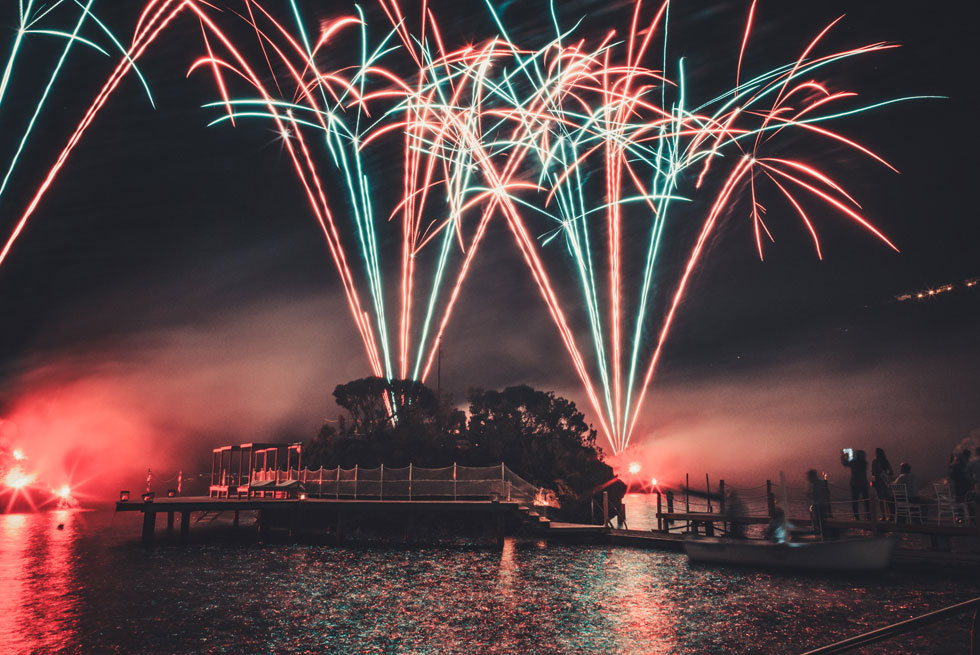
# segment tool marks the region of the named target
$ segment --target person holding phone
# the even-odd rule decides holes
[[[865,511],[865,516],[870,517],[870,503],[868,477],[867,479],[868,464],[865,451],[861,450],[843,449],[841,457],[841,464],[850,469],[850,485],[853,513],[856,520],[861,520],[859,499],[864,499]]]

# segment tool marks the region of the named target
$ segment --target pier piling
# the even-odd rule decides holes
[[[336,517],[335,539],[337,544],[343,543],[344,537],[344,511],[338,511]]]
[[[719,503],[719,510],[722,515],[726,514],[725,485],[724,478],[719,481],[719,494],[720,498]],[[730,526],[728,522],[724,522],[722,525],[722,532],[727,535],[730,531]]]
[[[689,474],[685,474],[685,512],[690,514],[690,483]],[[690,533],[691,531],[692,524],[689,519],[686,523],[686,532]]]
[[[142,533],[142,542],[144,546],[152,546],[155,528],[155,524],[156,512],[151,510],[144,511]]]
[[[505,531],[504,516],[499,505],[499,500],[493,499],[491,503],[493,507],[495,536],[497,547],[502,548],[504,544]]]

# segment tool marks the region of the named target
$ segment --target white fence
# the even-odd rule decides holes
[[[498,466],[479,467],[453,466],[438,468],[409,467],[343,468],[298,469],[259,471],[254,474],[252,486],[261,487],[270,482],[277,485],[298,482],[307,496],[362,499],[501,499],[532,503],[544,492],[508,469],[504,463]]]

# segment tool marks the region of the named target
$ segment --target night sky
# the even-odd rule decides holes
[[[152,110],[136,78],[127,79],[98,116],[0,270],[0,415],[8,438],[31,444],[39,460],[96,462],[111,457],[121,471],[191,469],[214,445],[272,438],[307,439],[338,412],[330,395],[335,384],[371,374],[323,238],[305,202],[274,128],[263,122],[206,127],[216,114],[200,106],[216,99],[211,76],[184,74],[202,51],[199,26],[185,17],[164,33],[141,63],[158,105]],[[949,453],[967,439],[980,444],[980,287],[966,288],[963,281],[980,276],[980,233],[974,201],[977,172],[977,5],[971,2],[908,3],[885,1],[789,3],[762,0],[745,67],[757,71],[794,58],[818,30],[842,13],[847,15],[826,46],[854,46],[881,40],[899,42],[902,48],[857,59],[826,74],[835,86],[859,91],[864,101],[908,95],[944,95],[948,99],[910,102],[836,122],[836,129],[872,148],[900,170],[900,176],[844,148],[824,147],[817,155],[863,205],[864,213],[901,248],[898,254],[838,214],[814,210],[825,258],[818,261],[805,230],[784,204],[773,198],[769,223],[776,239],[759,262],[744,204],[726,216],[679,312],[634,439],[644,461],[666,479],[704,473],[751,480],[775,476],[781,467],[798,479],[812,465],[843,481],[839,449],[885,447],[893,463],[906,460],[925,478],[941,476]],[[504,222],[495,219],[443,342],[442,384],[462,405],[469,387],[497,388],[524,382],[574,399],[588,415],[588,403],[562,344]],[[117,58],[78,50],[0,207],[4,240]],[[748,2],[680,2],[672,6],[671,50],[685,57],[690,86],[705,100],[730,87]],[[12,153],[56,47],[32,40],[0,111],[0,156]],[[431,3],[460,44],[493,36],[482,2]],[[626,3],[561,3],[565,25],[585,16],[583,33],[628,25],[631,8]],[[519,2],[502,12],[515,38],[545,35],[545,3]],[[677,217],[694,231],[679,229],[662,267],[667,284],[707,207],[694,203]],[[138,7],[106,2],[95,10],[127,41]],[[334,0],[302,3],[312,23],[353,10]],[[897,297],[949,284],[955,289],[927,301],[897,301]],[[16,18],[11,6],[0,16],[3,45],[12,39]],[[558,280],[559,294],[574,306],[576,282]],[[393,285],[398,262],[395,230],[388,241]],[[556,278],[563,247],[558,239],[549,246]],[[379,178],[398,175],[397,165],[377,161]],[[386,215],[394,203],[381,188],[378,202]],[[385,17],[369,11],[382,32]]]

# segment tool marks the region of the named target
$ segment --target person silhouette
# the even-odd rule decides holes
[[[842,464],[850,469],[850,487],[853,512],[855,520],[861,520],[859,501],[863,498],[865,507],[865,516],[870,517],[870,501],[868,488],[869,486],[867,477],[868,465],[865,451],[861,450],[853,451],[853,458],[846,449],[842,454],[841,459]]]
[[[891,493],[890,485],[894,476],[892,468],[882,448],[876,448],[876,452],[875,459],[871,462],[872,484],[878,498],[879,506],[875,511],[879,511],[884,520],[891,520],[893,513],[891,510],[892,505],[890,501]]]

